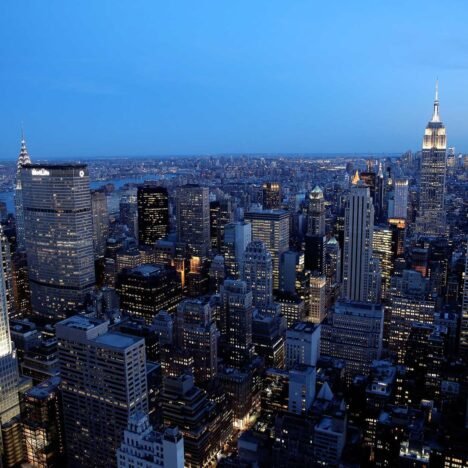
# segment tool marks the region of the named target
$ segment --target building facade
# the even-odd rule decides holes
[[[25,241],[31,290],[32,309],[34,313],[53,318],[63,318],[82,306],[95,284],[92,209],[87,165],[27,165],[22,167],[21,174],[25,226]]]
[[[107,321],[92,319],[82,316],[73,316],[57,324],[56,329],[59,347],[59,359],[62,382],[61,387],[68,466],[73,467],[93,466],[98,467],[113,467],[117,466],[116,451],[122,442],[123,432],[127,426],[129,417],[137,411],[148,412],[145,341],[141,338],[109,331]]]

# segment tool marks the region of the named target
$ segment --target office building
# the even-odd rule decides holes
[[[466,255],[465,262],[464,278],[463,282],[462,303],[461,321],[460,342],[460,346],[459,346],[461,354],[466,358],[468,358],[468,255]]]
[[[31,160],[26,147],[26,143],[24,138],[22,136],[20,153],[18,157],[16,174],[15,195],[15,218],[16,226],[17,248],[20,251],[25,249],[25,223],[24,214],[23,197],[21,171],[23,166],[27,164],[31,164]]]
[[[189,375],[181,375],[177,377],[169,377],[164,379],[163,390],[161,398],[163,418],[165,424],[178,427],[184,439],[185,468],[198,468],[202,466],[207,466],[214,461],[222,443],[222,414],[225,408],[221,411],[214,402],[209,400],[205,392],[194,385],[193,377]]]
[[[129,419],[128,425],[124,432],[123,441],[117,452],[117,468],[184,468],[184,440],[182,435],[177,428],[166,428],[163,433],[155,431],[149,422],[148,416],[144,413],[139,411],[131,415]]]
[[[404,178],[397,178],[394,182],[393,209],[389,213],[389,218],[407,219],[408,209],[408,195],[409,183],[408,179]]]
[[[320,353],[320,345],[321,325],[305,322],[297,323],[286,331],[285,352],[286,357],[285,364],[286,369],[291,369],[297,364],[303,364],[309,366],[316,366]]]
[[[210,248],[210,218],[209,191],[207,187],[200,187],[199,185],[189,184],[177,188],[176,201],[177,235],[178,241],[187,245],[189,255],[203,258],[207,258]]]
[[[116,286],[120,299],[120,308],[123,313],[136,318],[143,318],[147,324],[151,324],[157,313],[161,310],[165,310],[169,312],[175,311],[178,304],[182,298],[182,289],[180,279],[178,273],[171,267],[145,264],[131,269],[125,269],[118,274]]]
[[[245,249],[252,239],[252,224],[245,222],[234,222],[226,225],[224,229],[224,237],[222,250],[225,260],[226,274],[226,278],[236,279],[240,279],[243,269],[243,262]]]
[[[384,314],[381,305],[362,302],[352,302],[338,301],[328,317],[326,323],[322,324],[321,354],[344,360],[346,364],[345,371],[348,385],[356,375],[368,375],[372,361],[380,358],[382,349]]]
[[[325,319],[326,315],[327,291],[326,289],[327,285],[326,276],[315,273],[313,273],[310,278],[310,305],[307,320],[314,323],[321,323]]]
[[[116,451],[121,444],[124,430],[127,426],[129,417],[137,411],[148,412],[145,344],[144,339],[108,330],[108,322],[81,316],[74,316],[56,324],[56,331],[59,347],[59,355],[64,422],[68,466],[75,467],[79,466],[112,467],[117,466]]]
[[[233,220],[231,202],[229,198],[222,198],[222,199],[210,202],[210,226],[211,248],[217,252],[220,252],[223,244],[225,226]]]
[[[370,266],[372,257],[372,244],[374,221],[374,209],[368,186],[363,182],[359,180],[357,173],[349,194],[345,214],[344,256],[343,257],[343,297],[347,300],[365,302],[369,300],[372,295],[371,284],[370,286],[371,276]]]
[[[275,299],[275,303],[279,306],[280,314],[285,317],[288,328],[292,326],[296,323],[305,320],[308,312],[306,309],[304,300],[297,294],[293,293],[283,292],[277,292]]]
[[[325,202],[323,192],[317,185],[309,194],[309,203],[307,213],[308,224],[307,225],[307,232],[305,238],[305,268],[313,272],[323,273],[325,265],[325,245],[326,241],[325,232]]]
[[[286,322],[285,317],[280,315],[274,316],[263,314],[258,311],[254,313],[252,325],[252,340],[255,347],[255,353],[263,358],[265,362],[265,367],[283,368],[284,364],[284,335],[286,328]]]
[[[385,298],[390,284],[390,280],[394,269],[394,262],[395,258],[393,244],[394,236],[392,230],[386,226],[375,226],[374,228],[372,244],[373,256],[378,259],[381,273],[381,299]]]
[[[446,227],[446,214],[444,201],[445,193],[446,159],[446,132],[445,127],[440,119],[439,110],[438,83],[436,89],[432,120],[427,124],[424,135],[421,158],[420,187],[419,208],[417,223],[417,232],[422,235],[444,235]]]
[[[236,280],[226,280],[221,288],[220,296],[221,300],[221,332],[225,342],[225,348],[226,360],[229,365],[236,368],[240,368],[249,363],[253,355],[252,332],[253,303],[253,296],[246,283],[247,282]]]
[[[195,381],[197,385],[203,385],[208,383],[217,375],[217,360],[218,356],[217,343],[217,330],[208,298],[204,299],[187,299],[183,301],[178,305],[176,315],[176,343],[179,349],[184,350],[193,357],[193,360],[196,365],[194,371]]]
[[[392,232],[392,253],[395,259],[403,256],[405,252],[406,222],[406,220],[398,218],[389,218],[388,223],[389,227]]]
[[[60,377],[53,377],[33,387],[21,396],[21,417],[23,425],[23,434],[25,449],[25,456],[26,462],[35,467],[57,467],[65,465],[65,440],[61,402],[59,387]]]
[[[168,234],[169,224],[169,205],[167,188],[149,185],[139,186],[137,193],[138,217],[138,234],[139,244],[154,247],[156,241],[164,238]]]
[[[242,279],[246,282],[248,287],[252,292],[252,296],[253,306],[261,310],[273,303],[273,270],[271,254],[267,250],[262,241],[253,241],[247,245],[244,255]]]
[[[109,233],[109,214],[107,204],[107,197],[104,191],[93,191],[91,194],[92,216],[93,224],[93,241],[95,256],[97,258],[104,257],[106,250],[106,244]]]
[[[128,229],[128,235],[133,238],[138,239],[138,195],[138,189],[133,189],[125,191],[127,192],[120,198],[119,205],[120,224]],[[154,244],[151,246],[154,247]]]
[[[405,359],[406,345],[411,329],[412,323],[418,322],[428,324],[432,324],[434,319],[435,303],[429,297],[429,280],[423,277],[420,272],[412,270],[404,270],[401,275],[392,277],[388,294],[390,323],[389,328],[389,348],[397,357],[399,363],[403,364]]]
[[[22,168],[21,173],[25,222],[26,247],[33,312],[53,319],[62,318],[82,307],[85,301],[95,284],[92,211],[88,167],[81,164],[73,165],[27,165]]]
[[[281,255],[280,262],[280,291],[293,294],[297,292],[298,283],[300,276],[304,271],[304,254],[298,251],[288,250]]]
[[[265,210],[263,211],[249,212],[245,214],[245,221],[251,222],[252,228],[252,240],[257,241],[262,241],[272,256],[273,270],[273,289],[279,289],[279,269],[281,254],[289,249],[289,216],[288,212],[281,210]]]
[[[281,208],[281,187],[279,183],[275,182],[265,182],[262,187],[263,201],[263,210],[275,210]]]
[[[156,315],[153,321],[153,326],[154,324],[156,334],[158,335],[160,344],[163,345],[171,345],[174,340],[174,321],[172,315],[164,310],[160,310]]]
[[[32,314],[31,301],[31,294],[28,273],[28,269],[26,255],[24,251],[17,251],[12,256],[12,279],[13,299],[14,303],[13,307],[14,313],[9,316],[12,318],[24,318],[29,316]]]
[[[309,410],[315,397],[316,374],[315,367],[302,364],[296,364],[293,368],[289,370],[288,405],[288,411],[299,415],[304,414]]]
[[[341,276],[342,270],[341,255],[342,255],[339,243],[338,242],[335,237],[331,237],[327,242],[325,246],[325,274],[327,279],[327,283],[329,286],[341,283]]]
[[[20,382],[16,352],[10,337],[8,309],[7,284],[5,280],[5,270],[2,266],[0,270],[0,425],[2,426],[7,423],[19,414],[19,404],[18,389]],[[8,253],[7,246],[0,245],[0,266],[7,260],[3,257]],[[0,243],[5,244],[5,239],[3,235],[3,230],[0,226]]]

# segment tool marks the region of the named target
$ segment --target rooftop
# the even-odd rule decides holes
[[[117,332],[109,332],[99,336],[93,340],[94,342],[115,348],[124,349],[142,340],[142,338],[136,337],[129,335],[122,334]]]

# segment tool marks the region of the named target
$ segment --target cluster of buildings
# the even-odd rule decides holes
[[[426,128],[421,152],[400,157],[351,161],[269,158],[213,159],[164,163],[172,177],[124,187],[119,192],[108,186],[92,191],[87,164],[32,164],[23,139],[17,169],[15,191],[15,215],[4,218],[0,239],[0,399],[1,454],[3,466],[72,467],[157,467],[353,466],[467,467],[468,307],[466,161],[447,149],[437,91],[432,118]]]

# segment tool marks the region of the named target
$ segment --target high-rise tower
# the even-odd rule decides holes
[[[168,193],[166,188],[147,185],[138,188],[137,198],[138,202],[138,228],[139,244],[154,247],[156,241],[163,238],[167,235],[169,226]]]
[[[86,165],[80,164],[68,165],[26,165],[21,170],[22,191],[24,211],[26,248],[33,312],[53,318],[63,318],[83,305],[87,296],[94,286],[95,281],[92,212],[88,170]]]
[[[251,222],[252,228],[252,241],[262,241],[272,256],[273,268],[273,285],[274,289],[279,289],[279,269],[281,254],[289,249],[289,213],[283,210],[265,210],[261,211],[256,211],[245,213],[245,221]]]
[[[326,240],[325,233],[325,208],[323,192],[317,185],[309,194],[308,219],[308,223],[307,232],[305,238],[305,268],[319,273],[324,273],[325,250],[324,248]]]
[[[0,268],[0,425],[6,423],[19,414],[19,407],[18,386],[19,380],[18,365],[15,352],[10,337],[10,333],[8,317],[7,285],[5,279],[5,273],[3,268]],[[5,252],[3,248],[0,248],[0,265],[3,265]],[[0,233],[0,242],[5,242],[2,231]]]
[[[374,220],[374,209],[372,199],[370,196],[369,188],[358,176],[353,179],[353,184],[350,190],[345,215],[344,252],[343,289],[344,298],[351,301],[367,302],[371,296],[371,271],[372,247]]]
[[[178,188],[176,198],[177,232],[178,241],[187,244],[189,254],[200,257],[207,257],[210,246],[210,219],[209,190],[207,187],[203,187],[193,184],[188,184]]]
[[[243,272],[243,279],[247,284],[252,293],[254,306],[261,309],[272,304],[273,300],[273,271],[271,254],[267,250],[263,242],[259,241],[254,241],[249,243],[244,253]]]
[[[271,182],[267,182],[262,185],[263,201],[263,207],[265,210],[276,209],[281,209],[281,187],[279,183]]]
[[[25,231],[24,220],[23,197],[22,192],[21,169],[25,164],[31,164],[31,160],[26,147],[26,143],[23,134],[22,136],[20,153],[17,162],[16,182],[15,191],[15,199],[16,221],[17,243],[17,249],[22,251],[25,247]]]
[[[445,219],[446,215],[444,207],[446,163],[446,132],[445,127],[440,119],[439,110],[438,82],[436,86],[433,115],[431,121],[427,124],[424,135],[423,142],[421,160],[420,189],[419,216],[417,222],[417,232],[426,235],[443,235],[445,232]]]

